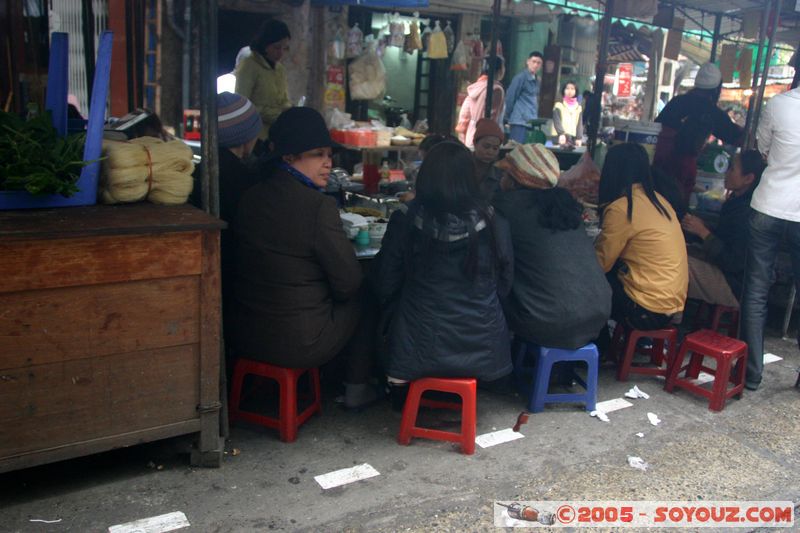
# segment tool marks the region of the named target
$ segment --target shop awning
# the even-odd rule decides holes
[[[407,7],[429,7],[429,0],[311,0],[311,6],[331,6],[354,5],[368,7],[376,7],[389,9]]]

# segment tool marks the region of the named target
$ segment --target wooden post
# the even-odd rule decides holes
[[[754,145],[751,132],[754,110],[756,104],[755,100],[758,80],[760,74],[763,45],[765,39],[767,26],[769,15],[769,7],[763,11],[759,34],[758,48],[751,89],[752,93],[749,98],[749,101],[744,132],[745,132],[745,138],[742,146],[746,148],[750,148]]]
[[[612,17],[614,10],[615,0],[607,0],[601,28],[601,38],[598,49],[598,57],[596,65],[596,77],[594,85],[594,93],[589,110],[588,141],[587,149],[590,155],[594,155],[600,123],[602,100],[602,95],[605,75],[607,70],[607,54],[612,24]]]
[[[766,57],[758,92],[756,99],[756,106],[753,115],[752,125],[748,139],[749,147],[754,147],[756,143],[756,133],[762,107],[766,84],[769,73],[769,65],[774,48],[775,42],[775,35],[779,23],[782,0],[774,0],[772,4],[775,12],[775,17],[769,32],[769,38]]]
[[[493,87],[495,76],[495,70],[494,66],[496,61],[497,53],[497,40],[498,42],[497,28],[500,14],[501,4],[501,0],[494,0],[493,8],[491,32],[491,46],[489,58],[489,64],[484,116],[484,118],[491,118],[493,99]]]

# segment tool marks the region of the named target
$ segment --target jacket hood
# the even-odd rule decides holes
[[[471,211],[466,214],[466,219],[451,213],[447,213],[445,224],[441,224],[434,218],[425,216],[424,210],[420,207],[414,218],[414,226],[421,231],[436,240],[444,242],[456,242],[468,239],[471,233],[476,233],[486,228],[487,224],[486,220],[475,211]]]
[[[486,92],[488,80],[489,79],[481,77],[479,80],[468,86],[467,91],[468,97],[474,100],[480,99]]]

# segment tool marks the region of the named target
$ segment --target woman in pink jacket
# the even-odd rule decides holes
[[[488,79],[488,73],[491,66],[488,61],[483,73],[476,82],[468,86],[467,95],[461,107],[456,131],[460,140],[469,148],[473,148],[473,139],[477,122],[484,117]],[[494,64],[495,72],[491,119],[497,122],[502,129],[502,118],[504,114],[504,106],[505,92],[500,82],[505,74],[504,60],[500,57],[496,57]]]

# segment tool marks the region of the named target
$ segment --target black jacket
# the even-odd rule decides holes
[[[704,241],[704,249],[707,258],[722,271],[734,295],[739,299],[742,294],[745,262],[749,232],[749,219],[751,211],[750,205],[752,194],[752,190],[742,196],[729,198],[722,206],[717,226]]]
[[[451,215],[445,228],[425,219],[419,206],[413,204],[407,213],[395,212],[392,216],[375,264],[376,286],[384,309],[392,309],[388,328],[386,374],[396,378],[410,380],[425,377],[473,377],[485,380],[495,380],[511,372],[509,333],[499,299],[509,291],[513,277],[513,256],[507,222],[500,217],[494,217],[491,225],[476,217],[466,221]],[[465,264],[469,251],[469,232],[478,235],[478,273],[472,281],[465,272]],[[493,226],[499,264],[492,260],[490,230]],[[426,239],[424,235],[434,236],[436,240]]]
[[[678,132],[676,144],[676,155],[698,155],[708,137],[712,134],[726,143],[737,145],[741,142],[743,130],[730,119],[727,114],[708,98],[694,91],[689,92],[671,99],[655,120],[661,124]]]
[[[505,304],[506,317],[512,330],[525,339],[543,346],[567,349],[577,349],[592,341],[606,322],[611,312],[611,289],[599,264],[591,241],[582,225],[574,230],[557,231],[543,227],[539,221],[542,196],[556,191],[517,189],[496,195],[494,204],[497,211],[509,221],[514,252],[514,281],[511,293]]]

